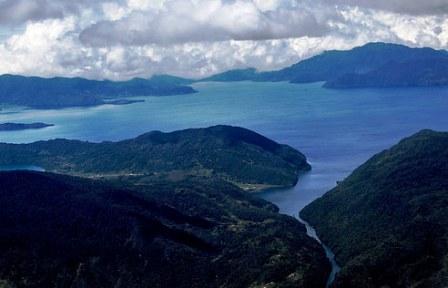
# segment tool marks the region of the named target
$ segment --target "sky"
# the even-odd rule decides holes
[[[186,77],[198,78],[231,69],[253,67],[261,71],[280,69],[327,50],[338,49],[349,49],[370,42],[386,42],[403,44],[414,47],[431,47],[437,49],[448,49],[448,0],[121,0],[0,0],[0,74],[16,74],[49,77],[58,76],[121,80],[137,77],[147,78],[155,74],[169,74]]]

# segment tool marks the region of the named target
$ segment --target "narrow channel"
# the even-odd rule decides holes
[[[299,217],[299,212],[307,205],[324,194],[327,191],[335,185],[336,181],[334,181],[333,177],[327,177],[321,174],[318,168],[302,176],[298,184],[294,187],[286,189],[275,189],[261,192],[258,196],[278,206],[281,213],[292,216],[298,219],[301,223],[305,225],[307,231],[307,235],[317,241],[322,246],[331,265],[331,272],[328,278],[326,287],[330,287],[334,280],[337,274],[340,270],[340,266],[338,265],[334,254],[329,247],[324,244],[319,238],[314,228],[308,223]],[[341,179],[341,175],[335,175],[334,178]]]
[[[300,222],[305,225],[307,231],[307,235],[312,238],[316,240],[323,248],[327,257],[330,262],[331,266],[331,272],[327,281],[326,287],[329,288],[334,281],[337,274],[340,270],[341,269],[339,265],[337,263],[335,258],[335,254],[332,252],[330,248],[323,243],[322,242],[318,236],[315,230],[309,223],[302,219],[301,220],[300,216],[297,217],[299,221]]]

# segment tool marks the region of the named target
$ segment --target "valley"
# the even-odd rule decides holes
[[[209,287],[264,287],[273,283],[286,287],[322,287],[330,271],[330,266],[320,245],[306,234],[305,226],[292,217],[279,214],[276,206],[239,188],[234,183],[257,186],[292,186],[299,180],[299,176],[311,168],[303,154],[287,145],[281,145],[250,130],[229,126],[216,126],[204,129],[191,129],[166,133],[154,131],[135,138],[118,142],[93,143],[62,139],[24,144],[0,144],[0,180],[0,201],[3,205],[0,214],[2,240],[0,244],[0,276],[6,286],[13,285],[32,287],[59,285],[77,286],[83,283],[97,287],[123,287],[149,285],[157,287],[191,287],[199,284]],[[40,166],[47,173],[31,171]],[[244,275],[238,274],[241,269],[247,270]],[[84,176],[77,179],[66,175]],[[45,266],[36,264],[44,261]]]
[[[448,288],[448,0],[98,0],[0,0],[0,288]]]
[[[333,287],[446,287],[447,272],[446,261],[448,253],[447,244],[448,184],[446,175],[448,175],[448,133],[423,130],[406,138],[393,147],[374,156],[358,168],[347,178],[321,198],[306,206],[301,212],[301,216],[315,227],[323,241],[331,247],[342,264],[342,268]]]

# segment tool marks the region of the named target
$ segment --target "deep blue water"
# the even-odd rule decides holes
[[[133,137],[152,130],[169,131],[193,127],[203,127],[219,124],[237,125],[255,130],[277,141],[291,145],[304,153],[313,167],[313,171],[302,177],[297,186],[287,190],[263,192],[260,196],[278,205],[283,213],[296,216],[304,206],[324,193],[345,177],[355,168],[373,155],[394,144],[400,139],[423,129],[448,130],[448,88],[363,89],[359,90],[329,90],[321,88],[321,83],[300,85],[284,83],[264,83],[238,82],[234,83],[202,83],[195,85],[198,94],[163,97],[144,97],[146,102],[123,106],[104,105],[100,107],[42,111],[7,108],[0,111],[0,122],[43,122],[57,125],[43,129],[0,133],[0,142],[22,143],[55,138],[67,138],[93,141],[120,140]]]

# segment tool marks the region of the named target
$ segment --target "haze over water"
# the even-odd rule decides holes
[[[246,127],[282,143],[288,144],[304,153],[313,167],[313,171],[302,177],[298,186],[285,191],[261,193],[262,197],[277,204],[284,214],[295,215],[308,203],[323,194],[371,156],[394,144],[400,139],[423,129],[448,130],[448,88],[429,88],[341,90],[330,90],[321,88],[321,83],[300,85],[284,83],[254,83],[250,82],[216,83],[209,82],[193,85],[200,92],[195,94],[164,97],[143,97],[147,102],[121,106],[109,105],[91,108],[77,108],[58,110],[27,110],[8,108],[0,111],[0,122],[46,122],[57,126],[43,129],[0,133],[0,142],[22,143],[57,138],[64,138],[94,141],[119,140],[133,137],[152,130],[170,131],[187,128],[226,124]]]

